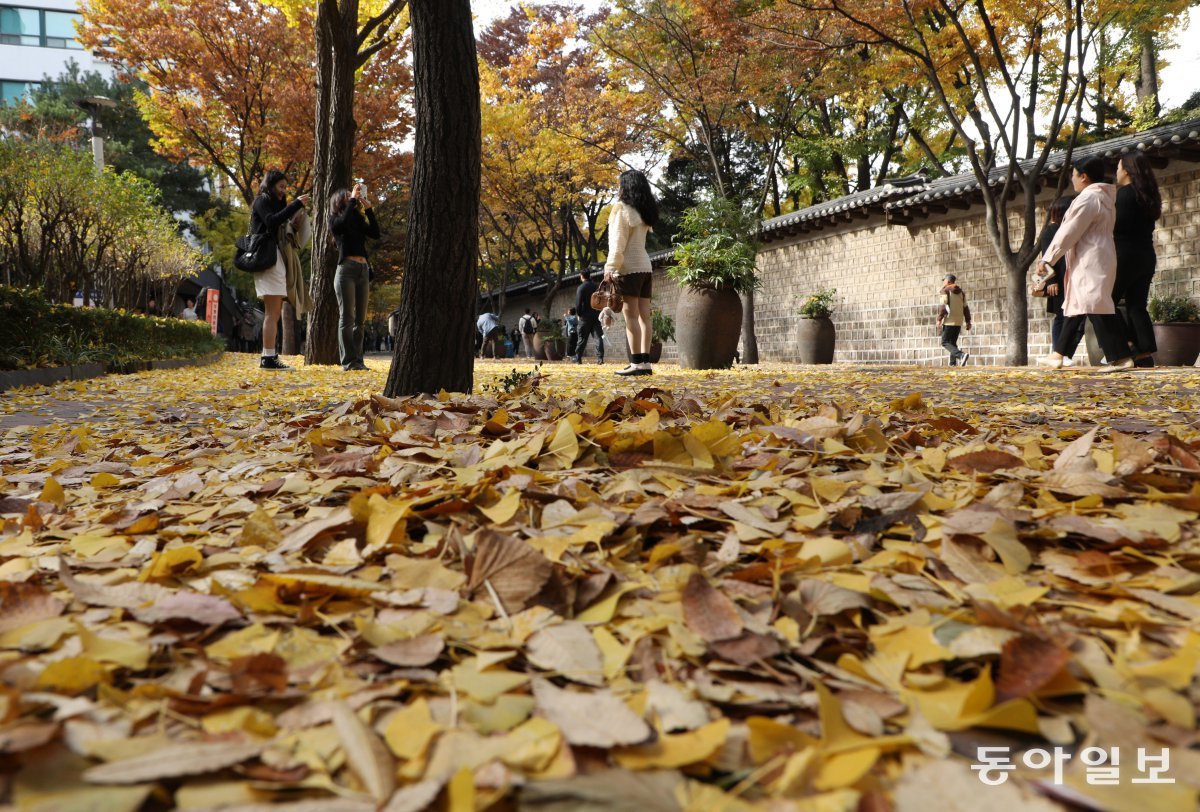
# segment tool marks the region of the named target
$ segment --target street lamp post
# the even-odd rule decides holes
[[[75,104],[89,114],[92,151],[95,165],[98,172],[103,172],[104,164],[104,146],[102,125],[97,118],[98,111],[103,108],[110,109],[116,107],[116,102],[108,97],[100,96],[90,96],[76,100]]]

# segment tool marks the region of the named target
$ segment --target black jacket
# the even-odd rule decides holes
[[[381,234],[377,219],[373,208],[367,209],[364,217],[358,200],[352,198],[350,203],[341,214],[332,218],[330,222],[330,231],[335,237],[339,252],[338,263],[344,262],[347,257],[354,256],[367,257],[366,238],[380,239]]]
[[[1050,284],[1058,284],[1058,294],[1054,296],[1046,296],[1046,312],[1055,315],[1061,314],[1065,295],[1066,259],[1064,255],[1054,266],[1055,276]],[[1043,231],[1038,244],[1038,258],[1042,257],[1049,246],[1060,227],[1059,223],[1049,223]]]
[[[590,278],[581,284],[577,290],[576,309],[577,313],[582,321],[594,321],[598,319],[599,315],[597,311],[592,308],[591,301],[591,296],[598,288],[598,283]]]
[[[252,204],[250,223],[250,234],[256,234],[265,233],[276,239],[279,227],[285,223],[304,206],[299,200],[294,200],[290,203],[285,203],[273,195],[267,194],[260,194]]]

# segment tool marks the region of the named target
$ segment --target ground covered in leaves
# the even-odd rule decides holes
[[[386,370],[259,372],[249,357],[228,357],[215,367],[109,378],[0,395],[0,805],[22,810],[454,810],[1005,810],[1082,809],[1193,812],[1200,783],[1200,529],[1199,374],[1179,371],[1119,376],[1003,370],[780,368],[697,373],[662,367],[653,379],[616,380],[610,367],[554,365],[523,381],[502,364],[480,366],[481,395],[389,400],[379,396]],[[1015,769],[1001,786],[985,786],[971,769],[979,747],[1010,747]],[[1091,783],[1080,756],[1090,747],[1119,752],[1118,784]],[[1137,751],[1169,754],[1171,783],[1142,784]],[[1061,747],[1061,772],[1030,767],[1022,755]]]

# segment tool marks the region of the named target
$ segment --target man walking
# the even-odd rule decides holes
[[[534,345],[534,338],[536,334],[538,322],[536,317],[531,313],[530,309],[526,308],[523,315],[518,322],[518,328],[521,334],[523,346],[526,356],[531,359],[535,357],[536,353]]]
[[[941,333],[941,345],[949,354],[949,366],[964,366],[971,355],[959,349],[958,340],[962,327],[970,332],[972,324],[970,310],[963,291],[958,285],[954,274],[947,274],[944,278],[944,284],[940,291],[942,298],[938,312],[937,325]]]
[[[580,365],[590,336],[595,335],[597,346],[597,363],[604,364],[604,348],[603,335],[599,319],[599,313],[591,306],[591,296],[598,289],[598,284],[589,278],[587,271],[579,273],[581,283],[577,291],[576,312],[578,316],[580,325],[574,353],[571,360]]]

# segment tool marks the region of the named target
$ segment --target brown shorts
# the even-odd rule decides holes
[[[646,272],[618,276],[618,291],[624,298],[651,298],[652,288],[652,273]]]

